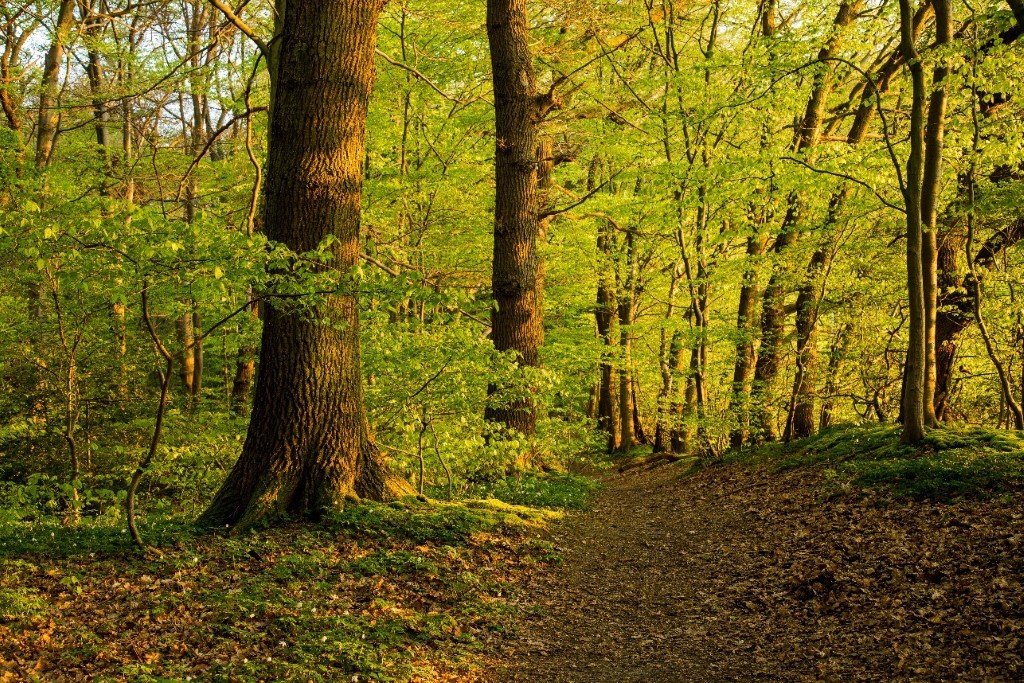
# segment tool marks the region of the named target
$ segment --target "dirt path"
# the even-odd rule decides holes
[[[684,466],[660,467],[650,472],[629,473],[611,478],[589,515],[578,517],[560,529],[552,539],[564,553],[563,567],[554,573],[539,577],[529,591],[541,613],[525,624],[516,642],[515,662],[506,673],[506,681],[640,682],[707,681],[722,667],[722,653],[709,650],[703,634],[714,619],[715,588],[724,573],[742,572],[745,558],[730,549],[742,546],[733,542],[751,531],[742,516],[678,482]]]
[[[561,565],[535,575],[526,590],[527,615],[504,658],[508,665],[498,678],[506,683],[679,683],[717,681],[1024,681],[1024,494],[1008,499],[946,503],[896,501],[872,493],[822,500],[823,471],[810,468],[780,472],[766,468],[716,467],[682,479],[687,465],[680,463],[648,471],[612,476],[590,512],[574,516],[553,532],[552,539],[565,558]]]

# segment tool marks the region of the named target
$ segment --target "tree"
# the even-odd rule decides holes
[[[299,253],[314,250],[327,238],[334,271],[342,284],[339,292],[328,294],[313,312],[290,310],[277,301],[266,307],[252,418],[241,455],[200,521],[206,525],[245,527],[286,514],[313,517],[353,496],[382,500],[408,490],[404,482],[390,474],[371,434],[364,408],[360,361],[358,301],[346,275],[358,263],[361,198],[367,107],[375,73],[374,58],[377,19],[384,2],[352,0],[329,2],[289,1],[279,38],[280,52],[267,167],[265,228],[268,237]]]
[[[542,311],[539,304],[537,239],[539,226],[537,151],[539,125],[554,103],[553,94],[538,95],[529,42],[528,20],[525,0],[488,0],[486,20],[491,59],[495,115],[495,205],[492,285],[494,304],[492,311],[492,336],[496,351],[513,352],[520,367],[540,366],[539,350],[543,341]],[[490,393],[497,404],[488,407],[487,414],[490,419],[524,434],[534,434],[536,427],[536,409],[531,398],[517,397],[507,400],[495,395],[497,388],[493,387]]]
[[[925,82],[923,68],[915,44],[913,32],[913,14],[909,0],[900,0],[901,47],[912,78],[912,104],[910,124],[910,154],[906,166],[906,177],[902,187],[906,212],[907,244],[907,290],[909,301],[909,337],[902,403],[902,412],[904,421],[902,439],[908,443],[916,443],[924,439],[925,417],[926,349],[927,321],[925,306],[925,283],[923,265],[922,183],[925,141],[924,130]]]

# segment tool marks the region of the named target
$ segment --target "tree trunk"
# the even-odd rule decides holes
[[[660,331],[659,350],[659,369],[661,380],[657,404],[657,418],[655,428],[654,449],[656,453],[668,452],[670,448],[669,429],[671,417],[670,405],[673,396],[676,376],[673,366],[673,354],[676,344],[681,342],[681,335],[679,331],[669,333],[669,328],[675,316],[676,300],[680,283],[684,274],[682,262],[677,262],[672,272],[665,315],[665,323]]]
[[[921,193],[924,158],[924,108],[926,92],[923,70],[914,42],[912,27],[913,15],[909,0],[900,0],[901,30],[901,46],[912,77],[912,102],[910,140],[911,152],[906,166],[904,194],[906,210],[907,244],[907,280],[909,304],[909,339],[902,400],[903,427],[902,440],[906,443],[918,443],[924,438],[925,420],[925,385],[926,325],[924,272],[922,266],[923,246]]]
[[[539,305],[537,240],[539,225],[537,187],[537,129],[549,106],[538,96],[529,45],[528,19],[525,0],[488,0],[486,11],[492,70],[496,122],[495,163],[496,192],[492,284],[494,303],[492,311],[492,338],[497,351],[513,351],[520,367],[536,367],[540,365],[539,349],[543,340],[542,313]],[[494,402],[487,407],[486,418],[525,435],[533,435],[536,427],[536,407],[530,398],[502,399],[497,386],[488,388]]]
[[[193,304],[192,321],[193,343],[193,365],[191,395],[191,408],[195,408],[201,401],[202,397],[203,374],[204,368],[204,346],[202,338],[202,318],[195,301]]]
[[[627,452],[637,445],[635,415],[632,360],[633,332],[632,327],[636,313],[636,289],[638,276],[637,239],[635,227],[631,226],[626,232],[625,249],[625,272],[620,279],[621,283],[618,294],[618,324],[620,340],[621,364],[619,371],[619,396],[618,400],[619,414],[619,450]]]
[[[819,358],[817,343],[818,293],[821,287],[820,279],[827,268],[830,256],[826,245],[820,245],[812,255],[804,280],[799,289],[796,305],[796,334],[797,338],[796,361],[797,368],[795,373],[792,403],[784,439],[789,440],[809,437],[814,434],[816,424],[815,407],[817,396],[817,381]],[[830,225],[835,221],[830,218],[826,225]]]
[[[44,60],[39,98],[39,109],[36,136],[36,165],[41,168],[48,165],[52,154],[58,126],[59,114],[56,106],[60,88],[60,74],[72,28],[75,21],[74,12],[78,0],[62,0],[60,4],[53,38]]]
[[[656,428],[654,444],[654,452],[659,453],[675,452],[673,436],[677,431],[680,412],[679,395],[679,382],[683,375],[682,361],[684,352],[682,331],[677,330],[673,334],[670,341],[667,361],[671,382],[670,390],[664,400],[664,408],[659,401],[659,419]]]
[[[842,363],[845,359],[850,345],[853,327],[851,323],[845,323],[837,333],[830,348],[826,382],[824,389],[824,395],[821,407],[819,429],[824,430],[833,425],[835,406],[835,397],[839,389],[839,374]]]
[[[736,425],[730,434],[730,445],[733,449],[742,447],[749,436],[749,408],[751,388],[757,357],[754,334],[757,312],[757,301],[759,294],[756,269],[752,264],[744,273],[740,291],[736,326],[738,338],[736,346],[736,360],[734,369],[730,412],[736,421]],[[746,256],[752,260],[764,253],[768,240],[762,236],[752,235],[747,238]]]
[[[777,439],[774,411],[769,401],[772,387],[781,368],[782,348],[785,337],[785,298],[787,291],[784,286],[785,272],[778,260],[763,295],[761,344],[756,364],[753,388],[755,415],[753,426],[759,440],[770,441]],[[833,63],[829,61],[839,49],[843,30],[856,19],[862,0],[843,0],[833,23],[834,29],[827,43],[819,50],[818,59],[823,65],[821,72],[815,75],[810,96],[795,135],[794,150],[799,155],[805,155],[816,147],[820,138],[828,99],[833,89]],[[794,194],[789,200],[789,205],[774,247],[777,256],[797,242],[802,200]]]
[[[255,349],[241,349],[236,362],[236,367],[231,390],[231,402],[232,412],[240,416],[249,414],[251,389],[255,371]]]
[[[597,426],[608,435],[607,448],[610,453],[619,447],[617,393],[617,375],[614,364],[616,354],[617,338],[614,330],[617,307],[617,296],[613,271],[612,250],[613,235],[611,224],[606,220],[599,220],[597,234],[598,277],[596,295],[595,320],[598,334],[603,344],[599,366],[599,378],[597,402]],[[598,187],[598,178],[601,168],[600,156],[594,156],[588,174],[588,192]]]
[[[244,528],[288,514],[315,518],[325,509],[342,507],[347,497],[359,496],[380,500],[411,491],[409,484],[390,474],[371,436],[365,413],[360,365],[358,300],[353,290],[331,295],[309,316],[268,304],[264,313],[263,338],[252,419],[240,458],[200,521],[206,525]],[[342,0],[336,2],[290,1],[283,21],[274,112],[269,141],[265,219],[267,236],[299,253],[315,249],[326,237],[333,236],[331,267],[344,284],[349,270],[357,265],[367,107],[374,77],[375,32],[382,1]]]
[[[178,370],[186,402],[190,405],[194,394],[195,355],[193,324],[193,318],[191,312],[187,311],[180,315],[176,321],[176,332],[178,344],[182,351]]]
[[[934,409],[938,420],[947,421],[952,418],[950,401],[957,351],[960,337],[973,321],[973,307],[969,297],[964,290],[964,280],[959,256],[963,249],[963,238],[952,229],[947,228],[942,236],[938,252],[938,278],[939,289],[936,322],[936,347]]]
[[[925,335],[924,421],[927,426],[937,426],[938,420],[935,409],[937,349],[936,327],[937,323],[938,269],[937,208],[941,179],[944,136],[949,69],[941,62],[934,70],[932,88],[928,111],[924,147],[924,163],[922,184],[921,211],[923,226],[922,251],[922,268],[924,285]],[[950,0],[934,0],[936,43],[940,50],[952,40],[952,28]]]

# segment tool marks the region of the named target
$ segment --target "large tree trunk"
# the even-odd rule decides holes
[[[406,482],[388,474],[385,463],[372,438],[365,414],[360,364],[358,300],[353,290],[332,295],[310,316],[271,304],[266,307],[253,413],[241,456],[200,522],[210,525],[241,528],[286,514],[314,517],[325,509],[342,507],[347,497],[358,496],[380,500],[410,490]],[[377,20],[383,2],[290,0],[283,23],[275,107],[270,133],[266,197],[266,231],[270,239],[282,242],[297,253],[312,250],[329,236],[334,236],[332,265],[346,289],[347,272],[358,263],[362,173],[368,100],[375,74],[374,59]],[[329,324],[314,322],[314,318],[329,320]]]
[[[535,367],[540,365],[539,350],[543,339],[542,312],[539,305],[537,240],[539,225],[538,204],[537,129],[549,106],[538,96],[529,45],[528,19],[525,0],[487,0],[486,19],[493,75],[494,104],[496,120],[495,160],[496,192],[492,281],[494,304],[492,311],[492,338],[497,351],[513,351],[521,367]],[[527,435],[533,435],[536,427],[536,407],[530,398],[502,399],[499,387],[491,386],[492,401],[485,412],[488,419]]]

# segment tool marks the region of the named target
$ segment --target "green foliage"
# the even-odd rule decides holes
[[[28,587],[12,587],[10,588],[0,588],[0,621],[20,621],[42,616],[48,612],[50,606],[47,600],[39,594],[39,590]]]
[[[417,553],[403,550],[380,550],[348,563],[348,570],[358,575],[369,576],[392,573],[405,574],[436,574],[439,568],[437,564]]]

